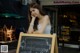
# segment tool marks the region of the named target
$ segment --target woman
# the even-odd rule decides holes
[[[50,34],[51,27],[50,22],[49,16],[44,13],[39,5],[35,3],[31,3],[30,6],[30,14],[32,18],[30,24],[28,31],[28,33],[39,34]],[[34,27],[35,28],[35,22],[37,22],[38,20],[38,23],[36,25],[37,25],[37,29],[35,31]]]

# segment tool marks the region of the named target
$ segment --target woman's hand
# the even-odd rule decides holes
[[[31,16],[32,18],[31,23],[35,24],[34,23],[34,22],[36,18],[37,17]]]
[[[33,26],[34,28],[34,22],[36,18],[33,16],[32,15],[32,19],[30,23],[29,28],[27,33],[31,34],[32,33],[34,32]]]

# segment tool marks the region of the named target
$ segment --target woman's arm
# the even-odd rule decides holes
[[[28,32],[26,33],[33,33],[34,29],[33,28],[35,19],[37,18],[33,17],[32,18],[32,19],[28,29]]]
[[[45,16],[41,25],[41,26],[40,30],[35,31],[32,33],[37,34],[42,34],[44,31],[46,27],[49,22],[49,16]]]

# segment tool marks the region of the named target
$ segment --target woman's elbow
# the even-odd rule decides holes
[[[36,34],[42,34],[44,32],[37,31],[32,33]]]

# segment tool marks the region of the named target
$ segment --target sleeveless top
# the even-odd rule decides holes
[[[50,34],[51,29],[51,25],[49,24],[47,24],[46,28],[44,30],[43,34]],[[38,30],[40,30],[42,26],[40,25],[42,24],[38,24],[37,26]]]
[[[43,34],[50,34],[51,29],[51,25],[49,24],[48,23],[44,30]],[[48,39],[42,38],[41,40],[45,41],[45,44],[49,46],[49,50],[50,50],[51,44],[50,45],[50,40]],[[38,24],[37,26],[38,30],[40,30],[42,26],[40,25],[42,24]],[[40,39],[40,38],[39,37],[39,39]]]

